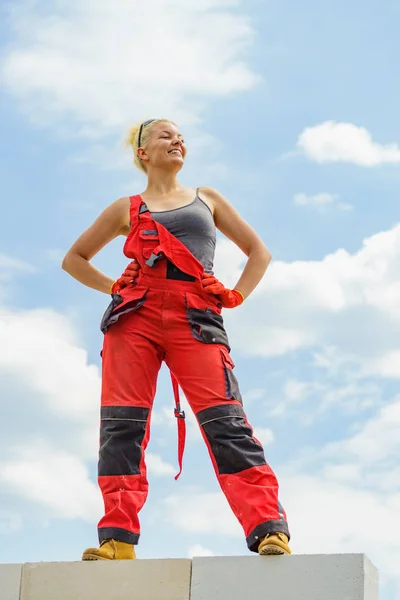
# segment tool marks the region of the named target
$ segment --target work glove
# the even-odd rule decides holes
[[[244,299],[243,294],[239,291],[235,289],[231,290],[226,288],[216,277],[208,273],[204,273],[202,280],[202,284],[203,288],[206,293],[210,293],[216,295],[220,301],[223,307],[228,308],[234,308],[238,306],[243,303]]]
[[[133,259],[128,265],[123,273],[112,285],[110,289],[110,294],[116,294],[121,290],[126,287],[131,283],[138,277],[140,266],[136,259]]]

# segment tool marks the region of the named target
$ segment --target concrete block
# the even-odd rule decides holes
[[[193,558],[192,570],[191,600],[246,600],[250,598],[272,598],[282,600],[362,600],[378,600],[378,574],[376,569],[364,555],[347,554],[349,555],[314,555],[226,557]]]
[[[99,600],[103,599],[108,600],[190,600],[190,583],[191,561],[185,559],[167,560],[104,561],[61,563],[29,563],[24,565],[22,572],[21,600]]]
[[[5,564],[0,566],[0,596],[1,600],[19,600],[20,596],[21,576],[22,569],[22,565],[16,564]]]

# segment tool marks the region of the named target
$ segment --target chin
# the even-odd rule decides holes
[[[181,169],[184,165],[184,159],[179,157],[179,158],[176,157],[168,162],[169,166],[173,166],[175,169],[177,168]]]

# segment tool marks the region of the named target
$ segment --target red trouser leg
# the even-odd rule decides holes
[[[138,514],[146,501],[148,490],[144,452],[149,439],[151,411],[156,390],[157,377],[163,357],[163,352],[160,346],[146,337],[146,333],[152,333],[154,321],[152,312],[143,308],[122,317],[117,323],[112,325],[105,335],[102,356],[103,363],[102,376],[101,427],[98,479],[104,502],[105,514],[98,524],[99,541],[112,538],[128,543],[138,544],[140,529]]]
[[[155,393],[157,375],[163,358],[175,375],[197,417],[221,487],[234,513],[243,527],[249,549],[257,551],[259,539],[272,532],[289,533],[285,514],[278,500],[278,485],[275,475],[266,462],[262,446],[254,437],[241,404],[241,399],[230,356],[225,346],[226,334],[219,316],[212,310],[215,304],[203,294],[200,284],[169,281],[154,281],[148,278],[146,282],[150,288],[142,306],[131,314],[123,315],[117,323],[112,324],[105,336],[103,355],[102,419],[99,467],[99,483],[103,494],[106,514],[99,524],[99,541],[112,537],[122,541],[137,544],[140,532],[138,514],[147,497],[148,488],[144,455],[149,435],[150,414]]]
[[[256,552],[260,539],[269,533],[278,532],[289,534],[285,513],[278,499],[278,484],[275,474],[266,462],[262,445],[254,436],[243,409],[237,381],[233,371],[234,366],[226,347],[217,343],[204,343],[195,339],[187,318],[183,302],[176,299],[175,318],[168,336],[166,362],[175,375],[192,409],[196,415],[220,485],[234,513],[243,527],[249,549]]]

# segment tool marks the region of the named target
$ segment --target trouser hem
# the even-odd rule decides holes
[[[130,544],[137,545],[139,541],[140,534],[133,533],[127,530],[119,528],[110,527],[106,528],[99,528],[98,530],[99,542],[101,543],[106,540],[111,539],[115,539],[115,540]]]
[[[262,538],[268,534],[277,533],[282,533],[286,535],[290,540],[290,535],[287,522],[284,520],[270,520],[272,521],[267,521],[257,526],[246,539],[247,545],[250,551],[254,552],[258,552],[258,547]]]

